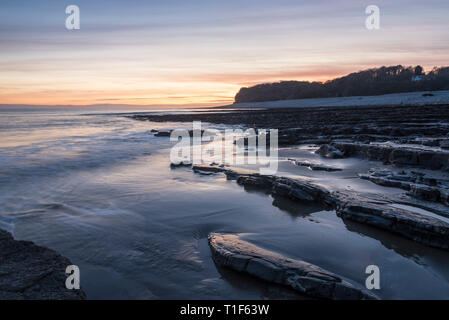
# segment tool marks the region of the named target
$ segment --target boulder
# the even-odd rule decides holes
[[[377,299],[377,297],[368,291],[356,287],[335,274],[305,261],[292,259],[258,247],[240,239],[237,235],[211,233],[208,238],[209,244],[211,250],[213,259],[217,265],[229,268],[239,272],[245,273],[260,279],[282,285],[288,286],[294,290],[306,295],[317,298],[343,300]]]
[[[65,283],[67,276],[65,273],[66,267],[73,264],[70,261],[53,250],[36,245],[32,242],[26,241],[18,241],[14,240],[11,234],[0,229],[0,300],[5,299],[60,300],[81,300],[86,299],[86,295],[82,289],[78,290],[70,290],[65,287]]]

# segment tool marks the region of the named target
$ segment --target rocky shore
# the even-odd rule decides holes
[[[442,249],[449,250],[449,223],[438,218],[391,206],[391,202],[384,200],[380,197],[376,199],[368,198],[356,192],[350,191],[340,191],[330,192],[323,187],[312,183],[307,180],[273,176],[263,176],[256,173],[248,173],[217,166],[207,165],[197,165],[192,167],[195,172],[222,172],[230,179],[245,187],[265,190],[267,194],[289,198],[291,200],[301,202],[319,202],[331,209],[334,209],[339,217],[361,223],[388,231],[425,245]]]
[[[312,297],[339,300],[344,300],[377,299],[376,296],[364,290],[355,287],[340,277],[315,265],[302,261],[291,259],[258,247],[240,239],[237,235],[225,234],[214,234],[209,235],[208,239],[209,243],[215,263],[221,266],[227,267],[236,271],[246,273],[260,279],[278,284],[287,286],[301,293]]]
[[[441,172],[445,174],[449,172],[449,105],[428,105],[426,106],[386,106],[364,107],[341,107],[337,108],[327,107],[251,110],[234,110],[226,112],[205,111],[192,114],[152,115],[135,115],[131,117],[137,120],[158,122],[169,121],[176,122],[199,121],[224,124],[239,124],[246,128],[263,129],[275,128],[279,130],[279,146],[286,146],[304,144],[311,144],[320,146],[316,153],[325,158],[340,159],[355,157],[378,161],[386,165],[391,165],[393,169],[414,171],[423,170],[432,170],[437,174]],[[436,202],[449,206],[449,179],[431,179],[430,183],[426,183],[427,178],[421,183],[417,177],[399,178],[390,176],[382,177],[377,174],[367,175],[363,172],[359,172],[361,178],[369,180],[379,185],[404,189],[411,196],[421,200]],[[298,166],[304,166],[316,171],[339,171],[339,168],[314,163],[301,159],[289,159]]]
[[[159,122],[184,122],[199,121],[220,124],[242,125],[249,128],[271,129],[279,129],[279,145],[291,145],[308,143],[323,144],[337,141],[370,143],[375,142],[393,142],[416,145],[437,147],[436,151],[449,146],[449,105],[409,106],[399,106],[347,107],[326,107],[250,110],[206,111],[187,114],[141,115],[133,115],[129,117],[137,120]]]
[[[137,120],[159,122],[180,122],[201,121],[218,124],[239,125],[243,128],[279,129],[279,145],[290,151],[301,145],[310,148],[310,154],[300,152],[300,157],[292,158],[289,152],[283,160],[297,167],[304,167],[317,173],[306,174],[298,168],[295,177],[263,175],[242,169],[223,165],[192,165],[194,173],[205,175],[225,174],[228,180],[234,180],[247,190],[254,189],[261,191],[275,199],[284,198],[300,205],[319,205],[331,211],[345,221],[365,225],[369,228],[378,229],[423,245],[449,251],[449,191],[449,105],[434,105],[430,106],[395,106],[320,108],[301,108],[254,110],[235,110],[223,112],[199,112],[194,114],[162,115],[136,115],[131,117]],[[291,287],[310,296],[334,299],[358,299],[371,298],[360,292],[341,296],[335,292],[335,274],[317,288],[307,286],[316,280],[303,284],[301,278],[309,269],[298,267],[297,273],[302,275],[289,278],[288,268],[283,264],[286,258],[247,243],[235,235],[224,235],[210,234],[209,241],[215,263],[219,265],[269,281]],[[357,191],[358,182],[353,185],[357,188],[340,188],[348,184],[343,179],[369,180],[374,185],[399,189],[393,193],[386,189],[364,185],[364,191]],[[291,264],[303,266],[307,261],[295,261]],[[355,162],[364,164],[359,167],[353,167]],[[378,162],[379,169],[372,162]],[[372,166],[367,173],[367,165]],[[333,179],[341,179],[336,184]],[[325,183],[316,183],[320,179]]]
[[[222,113],[212,112],[201,112],[196,114],[168,115],[137,115],[132,117],[138,120],[161,121],[186,121],[199,120],[213,123],[240,124],[248,128],[279,128],[279,145],[315,144],[321,147],[315,152],[325,158],[340,159],[356,157],[379,161],[394,168],[408,169],[409,175],[388,174],[382,175],[375,171],[368,174],[360,173],[360,177],[380,185],[404,189],[410,196],[420,200],[436,202],[448,206],[449,183],[446,179],[426,178],[420,169],[446,173],[449,169],[449,107],[444,105],[430,106],[406,106],[327,108],[312,108],[260,110],[239,110]],[[273,194],[285,196],[298,201],[320,201],[332,205],[340,216],[391,231],[421,243],[446,249],[449,249],[447,224],[436,218],[411,213],[383,204],[371,204],[369,200],[356,193],[329,193],[321,187],[280,177],[264,177],[256,175],[243,175],[228,169],[207,166],[193,167],[198,172],[223,171],[227,176],[236,178],[238,183],[249,187],[266,188]],[[314,164],[303,160],[291,159],[296,165],[309,167],[311,170],[338,171],[338,168]]]
[[[86,294],[81,290],[69,290],[65,287],[65,283],[67,276],[65,273],[66,267],[73,264],[69,260],[53,250],[35,245],[33,242],[14,240],[11,234],[0,229],[0,300],[21,300],[25,299],[30,300],[81,300],[86,299]]]

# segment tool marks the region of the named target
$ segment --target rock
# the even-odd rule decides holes
[[[173,169],[181,167],[191,167],[192,165],[192,163],[190,162],[182,162],[182,161],[178,163],[176,164],[177,163],[172,163],[171,162],[170,167]]]
[[[285,197],[298,201],[325,201],[330,193],[325,188],[312,184],[305,180],[287,178],[283,177],[267,176],[257,174],[242,170],[238,171],[224,168],[219,166],[209,165],[194,165],[192,168],[194,172],[201,173],[215,173],[222,172],[231,180],[237,180],[237,183],[244,186],[263,189],[269,189],[268,192],[274,195]]]
[[[318,298],[342,300],[377,299],[376,296],[364,290],[355,287],[335,274],[321,268],[317,266],[304,261],[291,259],[273,252],[266,250],[239,239],[237,235],[211,233],[208,238],[209,244],[211,250],[213,259],[217,265],[229,268],[239,272],[243,272],[263,280],[287,286],[301,293],[313,297]]]
[[[360,179],[369,180],[374,183],[382,186],[398,188],[409,190],[410,188],[410,184],[395,180],[381,177],[377,177],[365,174],[359,174]]]
[[[385,144],[367,144],[348,142],[333,142],[331,146],[341,151],[346,156],[359,156],[367,158],[371,160],[378,160],[386,163],[390,163],[398,165],[405,165],[424,168],[434,170],[449,170],[449,152],[440,150],[435,150],[415,148],[404,146],[400,146]]]
[[[244,186],[249,187],[261,189],[268,189],[272,188],[273,182],[273,180],[269,178],[265,178],[262,176],[241,176],[237,178],[237,183]]]
[[[200,164],[198,165],[193,165],[192,168],[195,173],[206,174],[221,173],[219,172],[224,173],[229,180],[237,180],[238,177],[244,176],[248,176],[250,172],[245,170],[232,170],[228,169],[223,165],[204,164]],[[256,176],[263,177],[256,174],[251,175]]]
[[[286,197],[299,201],[315,201],[319,200],[319,196],[312,191],[308,188],[304,188],[304,186],[298,183],[293,183],[290,181],[285,179],[283,180],[279,180],[274,183],[272,192],[274,195]]]
[[[447,206],[449,206],[449,189],[444,189],[446,190],[441,190],[440,193],[440,202],[441,202]]]
[[[290,186],[287,184],[280,182],[275,182],[273,185],[272,192],[274,195],[284,197],[289,197],[291,190],[292,190]]]
[[[301,188],[295,188],[293,187],[289,193],[288,196],[296,200],[305,201],[314,201],[316,200],[315,196],[308,193]]]
[[[279,145],[291,145],[307,143],[324,144],[345,139],[349,141],[369,142],[404,141],[401,143],[415,144],[424,141],[422,145],[430,145],[439,146],[434,143],[443,137],[447,139],[449,116],[449,107],[438,105],[427,105],[423,106],[367,106],[362,108],[358,107],[337,107],[283,108],[251,110],[237,110],[225,112],[214,111],[188,114],[134,115],[130,117],[136,120],[158,122],[184,122],[199,121],[217,124],[241,125],[245,128],[278,128]]]
[[[171,133],[171,131],[157,131],[154,135],[154,136],[159,137],[170,137]]]
[[[343,218],[366,224],[375,227],[383,229],[400,235],[417,242],[430,246],[448,250],[449,248],[449,224],[439,219],[430,216],[419,214],[414,212],[385,205],[374,204],[366,201],[344,199],[346,200],[337,207],[337,215]]]
[[[201,164],[199,165],[194,165],[193,164],[192,169],[195,173],[206,174],[204,173],[209,174],[217,173],[221,172],[226,173],[227,169],[223,168],[224,167],[210,165],[206,164]]]
[[[331,167],[320,164],[312,163],[308,161],[301,161],[293,159],[288,159],[296,165],[299,166],[303,166],[309,168],[310,170],[317,171],[324,171],[331,172],[336,171],[340,171],[343,169]]]
[[[31,242],[27,241],[18,241],[14,240],[10,233],[0,230],[0,299],[31,299],[35,300],[60,299],[76,300],[87,299],[83,290],[70,290],[65,287],[65,283],[67,276],[65,273],[66,267],[73,264],[69,260],[52,250],[38,246]]]
[[[305,180],[287,178],[283,177],[268,176],[264,176],[257,174],[247,174],[236,179],[238,184],[245,185],[256,186],[260,188],[268,189],[271,188],[268,193],[278,196],[289,198],[296,201],[324,201],[330,193],[327,190],[317,185],[312,184]],[[227,174],[229,175],[231,170],[228,170]]]
[[[173,130],[166,130],[162,131],[154,130],[154,129],[150,131],[154,133],[154,136],[161,137],[170,137]],[[198,131],[200,134],[202,137],[205,132],[207,134],[204,136],[213,136],[215,135],[214,132],[205,130],[198,130]],[[190,137],[193,137],[194,135],[194,130],[189,130],[188,133]]]
[[[449,149],[449,140],[441,140],[439,146],[443,149]]]
[[[421,200],[439,202],[447,205],[447,201],[445,196],[449,190],[448,180],[438,179],[434,177],[428,177],[425,173],[412,170],[410,172],[404,171],[398,173],[388,170],[371,169],[369,174],[359,174],[359,178],[371,181],[379,185],[390,187],[400,188],[408,191],[407,194]]]
[[[314,152],[326,158],[332,158],[334,159],[339,158],[343,158],[344,156],[342,152],[338,149],[333,146],[328,144],[324,144],[316,151]]]
[[[410,191],[408,194],[420,199],[430,201],[439,202],[441,198],[440,195],[440,190],[436,187],[427,186],[420,184],[410,184]]]

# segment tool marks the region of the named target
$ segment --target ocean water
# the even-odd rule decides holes
[[[140,122],[123,116],[136,110],[117,110],[51,109],[0,109],[0,227],[13,233],[16,239],[32,241],[60,252],[81,268],[81,285],[90,299],[257,299],[304,298],[289,290],[216,267],[212,260],[207,243],[207,235],[212,232],[236,233],[249,242],[294,258],[303,259],[336,273],[358,286],[364,286],[366,265],[377,264],[381,271],[381,290],[375,293],[383,298],[394,299],[414,298],[429,299],[449,298],[449,258],[447,252],[426,247],[388,233],[355,223],[344,222],[332,212],[317,205],[301,205],[261,193],[244,189],[220,174],[199,175],[186,168],[171,169],[169,155],[171,143],[167,137],[154,137],[149,131],[153,129],[189,128],[189,124]],[[281,150],[280,170],[329,182],[329,173],[313,173],[304,168],[290,166],[287,157],[299,153],[313,154],[304,149]],[[353,179],[359,188],[370,188],[369,182]],[[336,188],[350,180],[343,176],[332,184]],[[169,112],[187,112],[182,109]],[[213,128],[224,127],[204,124]]]

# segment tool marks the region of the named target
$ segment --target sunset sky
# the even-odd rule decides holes
[[[170,0],[146,1],[90,0],[46,1],[1,0],[0,5],[0,104],[74,105],[99,104],[167,105],[221,105],[230,103],[240,87],[258,83],[285,80],[325,80],[363,69],[384,65],[422,65],[427,69],[436,66],[449,65],[449,0],[356,1],[246,0]],[[380,30],[366,30],[365,25],[365,7],[372,4],[379,6],[381,11]],[[72,4],[78,5],[81,13],[81,30],[67,30],[65,7]]]

